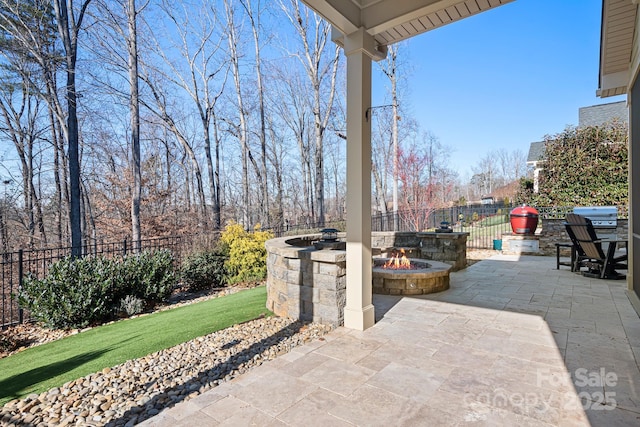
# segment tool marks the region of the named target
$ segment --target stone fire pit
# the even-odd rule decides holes
[[[339,326],[343,324],[346,295],[346,248],[345,237],[343,233],[330,245],[320,244],[321,234],[285,237],[266,241],[267,257],[267,308],[279,316]],[[469,233],[401,232],[372,232],[372,252],[376,260],[404,251],[409,258],[420,266],[420,270],[403,271],[381,271],[374,265],[372,273],[372,292],[381,294],[402,295],[418,295],[442,291],[449,288],[449,272],[459,270],[466,265],[466,240]]]
[[[449,289],[449,273],[452,267],[448,264],[436,261],[428,261],[417,259],[408,259],[417,268],[411,269],[395,269],[383,268],[384,264],[388,262],[389,258],[376,258],[373,262],[373,268],[372,272],[373,276],[373,293],[395,295],[418,295],[439,292]]]

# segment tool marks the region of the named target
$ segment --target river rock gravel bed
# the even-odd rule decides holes
[[[306,324],[286,318],[266,317],[243,323],[147,356],[124,363],[67,383],[43,393],[30,395],[23,399],[10,401],[0,408],[0,426],[132,426],[159,413],[162,409],[192,398],[294,348],[323,336],[332,329],[328,326],[317,324]]]

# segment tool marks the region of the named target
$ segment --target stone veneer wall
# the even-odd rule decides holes
[[[461,233],[457,232],[451,233],[419,232],[372,232],[372,246],[374,254],[389,257],[395,250],[404,249],[408,258],[419,258],[444,262],[452,265],[452,271],[457,271],[466,267],[466,243],[469,233]]]
[[[346,301],[346,252],[335,250],[317,250],[312,247],[303,247],[291,246],[285,242],[292,238],[278,238],[267,241],[266,245],[267,253],[267,308],[280,316],[338,326],[343,324],[344,308]],[[314,239],[319,239],[321,235],[317,235]]]
[[[317,250],[310,244],[321,236],[314,235],[272,239],[266,242],[267,256],[267,308],[279,316],[339,326],[343,324],[346,295],[346,250]],[[458,270],[466,266],[466,240],[469,233],[414,233],[374,232],[372,236],[373,254],[385,256],[402,247],[409,257],[426,259],[445,262],[452,265],[452,271]],[[296,245],[291,245],[286,242],[294,241]]]
[[[565,219],[543,219],[541,229],[539,233],[539,248],[542,255],[555,256],[556,252],[555,243],[563,243],[561,242],[571,243],[564,225]],[[616,229],[596,229],[598,234],[615,234],[619,240],[624,240],[628,239],[628,219],[618,219]]]

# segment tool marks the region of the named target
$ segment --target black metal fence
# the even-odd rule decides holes
[[[456,206],[440,209],[406,210],[384,214],[374,215],[372,219],[372,231],[379,231],[425,231],[434,229],[445,225],[457,232],[468,232],[467,248],[476,249],[493,249],[494,240],[501,239],[502,234],[511,231],[509,220],[510,207],[503,204],[486,205]]]
[[[509,220],[509,213],[512,207],[501,204],[458,206],[440,209],[401,210],[396,213],[377,214],[372,216],[372,231],[424,231],[440,227],[441,223],[446,222],[456,231],[470,232],[467,247],[475,249],[490,249],[494,246],[493,240],[500,239],[502,234],[511,231]],[[299,224],[287,223],[281,227],[268,229],[277,237],[296,234],[317,233],[323,228],[335,228],[345,232],[346,223],[343,219],[322,224],[307,222]]]
[[[40,279],[45,276],[51,264],[70,255],[72,247],[60,247],[49,249],[19,250],[0,255],[0,289],[1,293],[0,310],[0,327],[3,328],[24,322],[29,320],[29,314],[18,305],[17,294],[25,276],[29,274]],[[200,234],[194,235],[172,236],[141,240],[138,245],[127,239],[117,242],[96,242],[83,246],[82,250],[83,256],[104,256],[108,257],[123,256],[140,251],[170,250],[176,263],[181,262],[183,256],[195,250],[211,247],[218,238],[218,234]]]
[[[503,234],[511,232],[509,213],[513,207],[500,204],[486,205],[458,206],[442,209],[398,211],[396,215],[392,213],[372,215],[372,231],[424,231],[439,227],[444,222],[455,231],[468,232],[467,249],[495,249],[496,241],[501,239]],[[0,255],[0,283],[1,289],[0,324],[2,328],[26,321],[30,316],[19,307],[15,297],[26,274],[31,274],[38,278],[43,277],[52,263],[68,256],[71,252],[70,246],[60,248],[33,250],[21,250]],[[187,254],[195,250],[209,248],[220,237],[215,233],[209,234],[185,235],[141,240],[139,250],[150,250],[169,249],[177,262],[181,261],[183,254]],[[126,239],[120,242],[102,243],[94,242],[83,247],[82,253],[86,256],[111,256],[126,255],[139,248]],[[287,224],[283,227],[269,229],[277,236],[290,235],[317,232],[322,228],[334,228],[345,231],[345,221],[334,221],[321,224]],[[540,219],[561,219],[573,211],[573,207],[537,208]],[[618,207],[618,218],[627,218],[628,212],[627,207]]]
[[[502,234],[511,231],[509,220],[509,213],[512,207],[501,204],[458,206],[440,209],[401,210],[396,213],[377,214],[372,216],[372,231],[424,231],[440,227],[441,223],[445,222],[456,231],[469,232],[470,236],[467,242],[467,247],[475,249],[493,249],[494,240],[500,239]],[[323,224],[308,222],[298,224],[287,223],[280,227],[268,229],[277,237],[300,234],[316,233],[325,228],[334,228],[345,232],[346,220],[335,220]]]

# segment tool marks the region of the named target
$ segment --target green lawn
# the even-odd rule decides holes
[[[471,241],[478,239],[480,240],[489,238],[494,239],[499,239],[504,232],[510,232],[511,230],[510,226],[508,225],[509,221],[508,217],[504,215],[494,215],[485,218],[477,222],[472,225],[463,227],[461,231],[470,233],[468,240]]]
[[[506,227],[502,224],[497,224],[484,227],[470,226],[472,227],[463,227],[462,231],[471,233],[468,240],[481,239],[490,237],[494,239],[500,238],[501,234],[506,231],[510,231],[510,228]]]
[[[260,316],[262,314],[271,314],[266,308],[266,288],[262,286],[234,294],[174,309],[98,327],[54,342],[31,348],[0,360],[0,406],[9,401],[33,393],[40,393],[70,381],[135,358],[139,358],[152,353]]]

